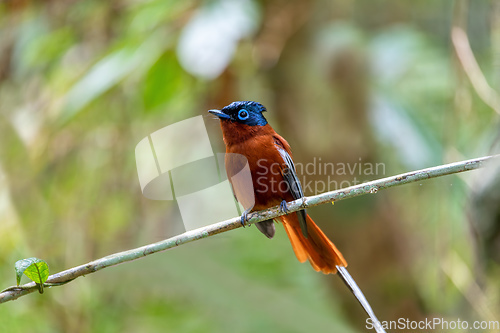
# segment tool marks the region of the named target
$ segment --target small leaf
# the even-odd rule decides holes
[[[42,284],[48,279],[49,273],[49,269],[47,263],[43,260],[33,257],[29,258],[20,260],[15,263],[16,276],[17,280],[17,285],[19,285],[21,280],[22,275],[24,274],[33,281],[38,284]]]

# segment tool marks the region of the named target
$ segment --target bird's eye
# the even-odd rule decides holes
[[[238,118],[241,120],[245,120],[249,118],[249,114],[247,110],[243,109],[241,109],[238,113]]]

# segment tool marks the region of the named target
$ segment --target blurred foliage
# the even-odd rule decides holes
[[[175,202],[154,202],[143,197],[137,180],[134,146],[151,132],[180,120],[203,114],[212,141],[220,152],[224,150],[218,123],[205,113],[235,100],[258,100],[268,107],[268,121],[293,145],[295,161],[384,163],[384,173],[356,176],[362,181],[429,166],[498,152],[498,115],[479,98],[456,57],[450,38],[451,26],[465,28],[483,74],[493,88],[500,88],[500,6],[494,1],[299,0],[183,1],[168,0],[57,1],[9,0],[0,3],[0,283],[6,287],[15,283],[14,262],[33,255],[47,260],[53,273],[114,252],[160,240],[178,232],[171,226],[181,219]],[[337,278],[316,273],[306,264],[298,264],[282,228],[270,242],[252,227],[213,237],[79,279],[67,285],[1,305],[0,328],[1,332],[279,332],[364,331],[365,314]],[[345,254],[350,270],[381,320],[437,318],[471,320],[499,320],[500,227],[498,169],[493,168],[429,181],[309,210],[311,214]],[[334,175],[337,182],[351,182],[354,175]],[[325,180],[326,175],[307,175],[311,181]]]

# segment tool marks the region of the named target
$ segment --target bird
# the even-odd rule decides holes
[[[295,169],[290,146],[284,138],[274,131],[263,115],[267,110],[262,104],[252,101],[236,101],[220,109],[212,109],[207,111],[219,119],[226,148],[225,165],[227,176],[237,200],[246,208],[241,217],[241,223],[245,226],[249,213],[279,205],[280,211],[284,213],[288,212],[287,203],[304,197],[301,185]],[[277,217],[273,220],[268,220],[256,223],[257,229],[270,239],[275,235],[275,221],[282,223],[287,234],[297,259],[303,264],[307,259],[314,269],[325,274],[335,274],[338,267],[347,267],[347,263],[343,256],[334,244],[323,232],[304,209]],[[242,169],[241,160],[233,156],[244,156],[250,170],[251,178],[251,184],[237,181],[235,176]],[[248,200],[248,196],[253,196],[253,200]],[[252,201],[252,205],[247,204]]]

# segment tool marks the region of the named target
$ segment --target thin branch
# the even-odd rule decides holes
[[[485,162],[498,159],[500,155],[489,156],[453,163],[406,173],[369,182],[334,191],[323,193],[315,196],[307,197],[288,203],[287,207],[289,213],[305,208],[368,194],[374,194],[381,190],[392,187],[442,176],[477,169],[485,166]],[[186,232],[159,242],[154,243],[134,249],[113,254],[63,271],[49,276],[46,287],[63,284],[81,276],[96,272],[107,267],[138,259],[148,255],[169,249],[187,243],[241,227],[240,216],[231,219]],[[10,287],[0,292],[0,304],[12,300],[38,290],[34,281],[20,286]],[[283,215],[277,206],[265,210],[249,214],[249,224],[274,218]]]
[[[498,94],[488,83],[484,75],[479,66],[471,48],[467,35],[462,28],[456,26],[452,28],[451,38],[452,36],[452,42],[459,60],[474,89],[480,98],[498,114],[500,115],[500,98]]]

